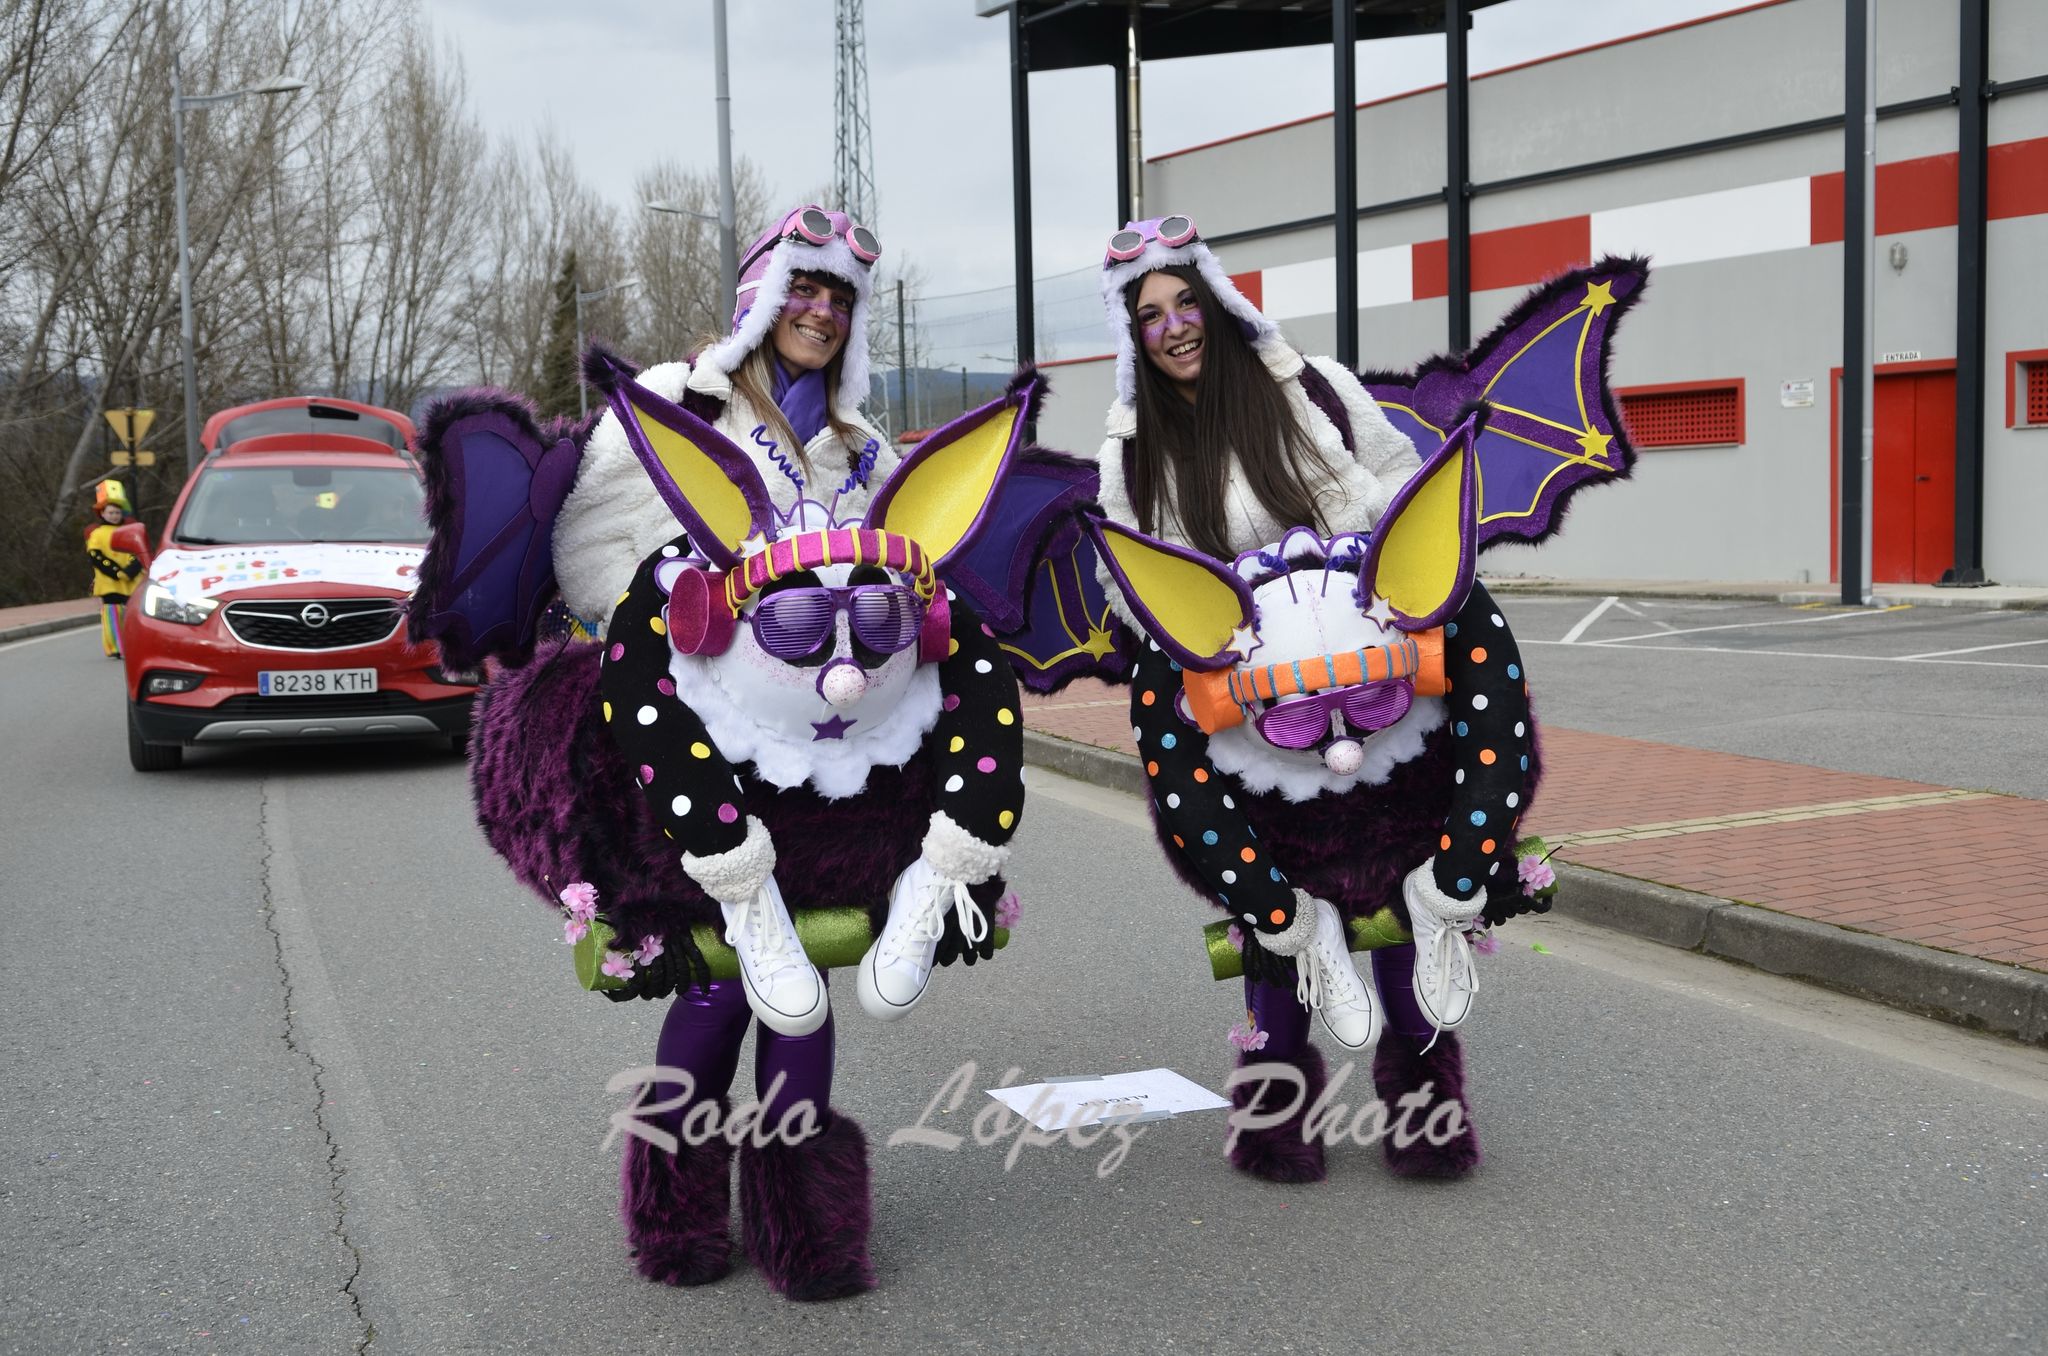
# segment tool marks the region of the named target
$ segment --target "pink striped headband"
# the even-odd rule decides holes
[[[805,532],[776,542],[746,558],[725,576],[725,597],[731,613],[737,618],[746,600],[766,584],[797,571],[837,565],[878,565],[910,576],[918,595],[928,603],[936,590],[936,576],[917,543],[898,534],[870,528],[845,528]]]

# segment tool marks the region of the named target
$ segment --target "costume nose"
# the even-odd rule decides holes
[[[859,701],[864,694],[868,685],[866,674],[856,662],[841,658],[830,661],[821,673],[818,682],[818,690],[821,696],[836,709],[844,710]]]

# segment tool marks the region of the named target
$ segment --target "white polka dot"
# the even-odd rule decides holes
[[[1156,652],[1160,648],[1156,640],[1148,639],[1148,646],[1150,650]]]
[[[1525,723],[1518,721],[1514,728],[1514,732],[1518,737],[1525,735],[1526,731]]]
[[[1134,741],[1138,742],[1142,742],[1143,734],[1142,729],[1137,726],[1133,726],[1132,733]]]
[[[991,661],[984,659],[975,660],[975,669],[977,673],[986,674],[992,672],[992,666]]]
[[[671,812],[677,817],[687,816],[691,809],[691,801],[687,796],[678,795],[671,801]]]
[[[1222,872],[1222,880],[1227,884],[1233,884],[1237,881],[1237,876],[1234,870],[1226,870]]]
[[[952,588],[948,587],[945,591],[949,601],[957,600],[958,595]]]
[[[1489,874],[1490,876],[1498,872],[1500,864],[1497,860],[1489,867]]]
[[[1178,808],[1182,800],[1176,792],[1168,795],[1166,802],[1169,808]]]
[[[1248,913],[1241,916],[1243,921],[1247,923],[1256,924],[1256,919],[1254,915]]]
[[[1455,780],[1457,784],[1463,784],[1465,780],[1465,770],[1459,768],[1455,775]]]
[[[674,558],[680,555],[680,549],[676,546],[672,544],[664,546],[661,550],[661,553],[664,558]]]
[[[1504,626],[1504,621],[1500,614],[1496,613],[1491,614],[1491,621],[1494,626],[1499,627]]]
[[[1513,809],[1519,805],[1519,793],[1510,793],[1506,798],[1506,806]]]
[[[637,712],[637,721],[643,725],[649,725],[655,722],[658,713],[655,707],[651,705],[642,705]]]
[[[957,792],[961,790],[964,784],[962,776],[956,775],[949,777],[944,789],[948,792]]]
[[[1225,808],[1234,809],[1235,807],[1234,799],[1228,795],[1224,795],[1222,802]]]
[[[1472,698],[1472,707],[1476,710],[1483,710],[1487,708],[1488,704],[1488,699],[1484,694],[1476,695]]]

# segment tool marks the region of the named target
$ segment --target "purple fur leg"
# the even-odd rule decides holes
[[[1239,1131],[1227,1151],[1232,1166],[1249,1175],[1277,1183],[1305,1183],[1322,1181],[1326,1174],[1322,1138],[1304,1138],[1303,1127],[1308,1111],[1326,1088],[1325,1066],[1319,1051],[1307,1045],[1297,1057],[1277,1060],[1256,1053],[1242,1056],[1239,1067],[1262,1062],[1289,1063],[1301,1072],[1304,1085],[1301,1099],[1287,1119],[1276,1125]],[[1233,1113],[1252,1106],[1254,1114],[1275,1112],[1286,1105],[1293,1094],[1291,1085],[1277,1082],[1266,1088],[1258,1079],[1231,1088]]]
[[[1427,1039],[1415,1040],[1390,1029],[1385,1032],[1374,1054],[1373,1073],[1376,1092],[1388,1109],[1389,1123],[1398,1124],[1400,1097],[1433,1084],[1428,1106],[1411,1114],[1405,1122],[1416,1135],[1406,1147],[1400,1146],[1391,1132],[1381,1141],[1388,1168],[1399,1177],[1454,1179],[1466,1176],[1481,1162],[1481,1151],[1465,1093],[1462,1047],[1455,1032],[1441,1032],[1433,1047],[1423,1052]],[[1420,1133],[1427,1124],[1440,1133],[1447,1129],[1443,1115],[1429,1121],[1439,1104],[1448,1099],[1458,1103],[1458,1130],[1440,1145]]]
[[[639,1272],[650,1279],[675,1286],[696,1286],[719,1280],[732,1268],[729,1223],[731,1146],[715,1138],[702,1145],[680,1144],[676,1153],[670,1154],[637,1136],[628,1137],[622,1168],[622,1212],[627,1240]]]
[[[867,1140],[858,1122],[829,1110],[824,1131],[794,1147],[778,1140],[758,1149],[750,1142],[742,1145],[740,1172],[743,1236],[746,1251],[774,1289],[795,1301],[824,1301],[866,1292],[876,1283],[866,1248],[872,1215]]]

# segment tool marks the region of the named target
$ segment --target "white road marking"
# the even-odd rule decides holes
[[[2048,637],[2036,639],[1985,645],[1904,656],[1899,657],[1904,660],[1922,660],[1951,655],[1964,654],[2037,645],[2048,644]]]
[[[2039,672],[2048,672],[2048,664],[2034,664],[1962,659],[1922,658],[1908,659],[1896,656],[1856,655],[1696,645],[1657,645],[1643,644],[1615,645],[1605,642],[1594,642],[1573,648],[1620,648],[1635,652],[1657,651],[1690,654],[1721,654],[1831,660],[1851,662],[1909,662],[1918,664],[2017,668]],[[1560,646],[1563,642],[1521,639],[1517,643],[1523,647],[1542,646]]]
[[[1619,601],[1619,597],[1610,595],[1604,598],[1601,602],[1585,615],[1565,634],[1560,643],[1565,644],[1573,644],[1609,609]]]
[[[1909,603],[1885,608],[1851,611],[1817,616],[1744,623],[1733,623],[1676,629],[1611,638],[1590,643],[1601,645],[1618,645],[1637,640],[1667,638],[1673,636],[1734,629],[1747,629],[1770,626],[1808,625],[1874,616],[1909,608]],[[1567,636],[1568,642],[1576,637]]]

